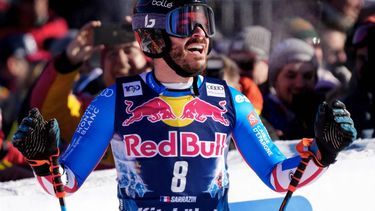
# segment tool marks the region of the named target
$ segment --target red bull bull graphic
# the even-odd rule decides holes
[[[122,125],[124,126],[128,126],[134,123],[135,122],[141,121],[142,119],[146,117],[149,121],[153,123],[159,121],[167,119],[176,119],[176,116],[174,114],[170,105],[160,98],[157,97],[150,100],[141,105],[136,107],[133,109],[130,108],[134,106],[132,101],[125,100],[124,102],[126,105],[126,112],[127,114],[131,114],[132,116],[125,120]]]
[[[181,119],[193,119],[199,122],[203,123],[208,119],[206,118],[210,117],[215,121],[227,126],[229,125],[229,121],[223,116],[227,111],[226,106],[226,101],[221,101],[220,100],[219,105],[223,108],[221,109],[209,103],[198,98],[194,98],[193,100],[187,103],[184,107]]]
[[[122,123],[122,126],[128,126],[145,118],[153,123],[160,121],[172,126],[185,126],[194,121],[204,123],[209,117],[213,120],[222,124],[229,127],[229,121],[223,116],[227,112],[226,105],[226,101],[220,101],[219,104],[222,108],[220,108],[205,101],[198,98],[193,98],[188,100],[181,98],[177,105],[176,100],[172,102],[168,102],[168,98],[156,97],[132,109],[134,102],[126,100],[124,102],[126,106],[126,113],[132,115]]]
[[[227,146],[226,142],[227,138],[227,135],[223,133],[215,133],[215,141],[210,141],[200,140],[199,136],[195,133],[191,132],[183,132],[179,133],[176,131],[170,131],[167,140],[163,140],[158,143],[152,140],[147,140],[143,141],[141,137],[137,134],[124,135],[123,139],[125,143],[125,152],[126,156],[130,157],[139,158],[151,158],[159,155],[163,157],[194,157],[201,156],[205,158],[219,157],[223,156],[225,149]]]

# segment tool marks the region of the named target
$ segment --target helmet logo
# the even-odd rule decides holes
[[[155,25],[156,20],[154,19],[150,19],[149,20],[148,15],[146,15],[145,20],[145,27],[148,28],[153,28]]]
[[[168,3],[168,0],[163,0],[157,1],[159,0],[153,0],[152,3],[152,5],[157,6],[166,7],[164,8],[169,8],[169,9],[173,7],[173,3],[171,2]]]

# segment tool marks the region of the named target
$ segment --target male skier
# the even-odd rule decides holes
[[[144,53],[153,58],[154,70],[132,77],[117,78],[116,84],[103,91],[88,107],[77,128],[68,149],[59,157],[59,165],[63,168],[62,183],[52,181],[57,172],[50,172],[56,167],[51,162],[51,157],[59,156],[57,145],[59,138],[58,123],[54,120],[44,121],[37,109],[31,110],[29,116],[24,119],[14,137],[14,144],[30,162],[40,183],[48,193],[54,195],[54,186],[64,185],[65,192],[70,193],[77,191],[97,164],[110,142],[113,152],[117,171],[119,210],[165,210],[172,211],[193,210],[210,211],[228,210],[228,196],[229,180],[226,160],[229,142],[233,138],[239,151],[245,160],[268,187],[279,192],[286,191],[290,182],[290,173],[294,171],[301,160],[301,156],[286,158],[273,143],[254,108],[247,98],[221,80],[201,76],[205,68],[210,46],[210,39],[215,32],[213,11],[204,0],[139,0],[135,7],[133,19],[133,29]],[[300,152],[302,156],[311,158],[307,165],[304,175],[299,184],[301,186],[309,183],[319,176],[331,164],[335,162],[337,154],[354,140],[356,132],[349,114],[341,102],[337,101],[330,106],[323,103],[317,115],[315,138],[304,141]]]

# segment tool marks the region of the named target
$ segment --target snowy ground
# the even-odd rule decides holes
[[[372,202],[374,194],[370,194],[375,190],[375,145],[375,139],[369,140],[358,140],[347,150],[338,156],[338,162],[330,167],[330,169],[318,180],[312,184],[296,191],[295,195],[300,195],[306,197],[310,202],[315,211],[330,211],[334,210],[347,211],[375,211],[375,204]],[[103,171],[97,171],[91,174],[86,182],[77,193],[66,198],[67,210],[72,211],[103,211],[118,210],[118,203],[116,199],[116,174],[114,170],[107,170]],[[4,183],[0,183],[0,211],[56,211],[60,210],[58,200],[44,193],[42,189],[37,183],[36,179],[25,179],[17,181]],[[231,187],[229,195],[230,202],[234,202],[259,199],[282,197],[285,195],[276,193],[268,189],[243,161],[236,151],[232,151],[229,156],[229,163]],[[294,142],[277,142],[281,150],[291,156]]]

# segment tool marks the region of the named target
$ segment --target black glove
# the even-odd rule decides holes
[[[23,155],[28,161],[30,165],[33,169],[36,175],[40,176],[44,176],[51,175],[50,167],[52,160],[52,156],[59,156],[59,151],[58,146],[60,138],[60,131],[56,119],[52,119],[47,122],[45,121],[37,108],[34,108],[29,111],[29,115],[23,119],[18,129],[13,137],[13,144]]]
[[[334,101],[330,107],[325,101],[320,106],[317,115],[315,123],[315,135],[316,143],[320,152],[320,162],[323,166],[327,166],[335,162],[337,156],[339,152],[351,144],[356,138],[357,134],[353,121],[350,116],[350,113],[345,109],[345,105],[339,101]]]

